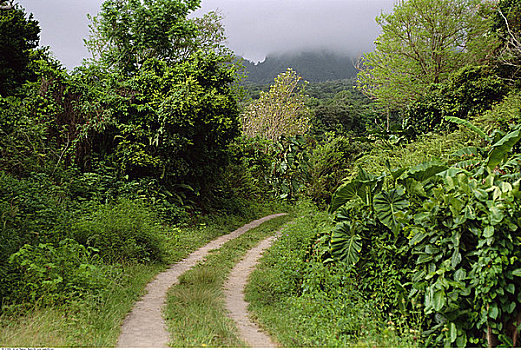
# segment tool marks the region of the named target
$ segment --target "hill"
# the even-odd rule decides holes
[[[256,64],[241,57],[237,59],[244,65],[246,76],[244,80],[244,84],[270,84],[279,73],[283,72],[288,68],[292,68],[307,81],[312,82],[320,82],[334,80],[348,79],[356,76],[356,70],[354,66],[355,58],[345,55],[324,51],[310,51],[297,53],[268,55],[264,61]]]

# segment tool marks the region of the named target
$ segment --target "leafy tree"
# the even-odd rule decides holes
[[[82,98],[85,107],[92,111],[87,127],[92,133],[84,134],[90,138],[93,154],[108,160],[120,170],[121,174],[134,179],[147,177],[158,179],[171,188],[176,184],[189,184],[196,188],[205,188],[219,173],[218,169],[227,163],[227,146],[239,133],[239,112],[232,86],[235,76],[235,66],[224,65],[225,58],[213,53],[207,54],[200,52],[190,59],[172,66],[158,59],[148,59],[131,78],[122,81],[119,72],[105,75],[93,66],[83,71],[83,85],[93,85],[84,87],[87,95]],[[86,105],[91,97],[97,100],[97,105]]]
[[[135,73],[147,59],[154,58],[162,60],[168,63],[174,63],[188,58],[199,49],[204,51],[215,50],[222,54],[225,50],[223,45],[224,39],[224,30],[220,22],[221,17],[214,11],[200,18],[192,19],[186,18],[189,13],[199,7],[200,0],[108,0],[103,3],[102,8],[98,16],[91,18],[92,22],[90,26],[91,34],[86,43],[94,58],[111,68],[118,70],[126,74]]]
[[[40,29],[37,21],[33,19],[31,14],[27,18],[24,9],[13,7],[4,10],[0,10],[0,95],[5,96],[9,95],[26,80],[32,77],[32,73],[29,67],[31,60],[31,51],[38,46]]]
[[[313,128],[324,131],[334,131],[343,133],[350,132],[361,133],[365,131],[365,124],[372,115],[371,106],[371,101],[363,97],[359,97],[360,92],[346,90],[336,93],[332,98],[320,101],[314,109]]]
[[[392,14],[383,14],[375,19],[383,31],[376,41],[376,49],[362,58],[360,71],[358,75],[358,86],[365,93],[375,98],[382,104],[398,109],[426,94],[430,84],[444,82],[450,73],[467,64],[478,62],[484,59],[494,42],[493,38],[485,35],[489,27],[489,19],[490,5],[482,0],[410,0],[398,2]]]
[[[296,72],[289,68],[286,72],[279,74],[270,88],[268,92],[261,92],[260,98],[248,106],[243,116],[243,131],[247,136],[252,137],[258,136],[264,138],[276,141],[283,136],[291,137],[299,134],[304,134],[309,128],[311,112],[310,108],[306,106],[306,97],[300,84],[301,78]]]

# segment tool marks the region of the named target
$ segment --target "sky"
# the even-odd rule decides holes
[[[289,52],[302,50],[325,49],[332,51],[357,55],[372,50],[374,41],[380,32],[374,18],[382,12],[389,13],[395,0],[202,0],[200,8],[191,16],[199,16],[209,11],[218,10],[223,16],[223,22],[226,32],[227,46],[237,54],[255,62],[262,61],[268,54]],[[97,15],[103,0],[17,0],[20,4],[40,22],[41,32],[41,45],[50,47],[53,53],[67,68],[71,69],[81,64],[82,59],[90,56],[83,42],[89,32],[87,14]]]

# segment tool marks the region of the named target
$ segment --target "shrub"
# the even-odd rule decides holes
[[[97,249],[104,261],[112,263],[131,262],[137,262],[144,263],[165,260],[163,228],[158,224],[157,218],[154,213],[141,202],[123,199],[114,205],[103,205],[91,215],[84,217],[72,226],[72,235],[77,241],[85,246]]]
[[[99,290],[108,283],[107,269],[100,266],[100,258],[94,254],[95,250],[91,248],[88,249],[71,239],[64,239],[57,244],[47,243],[42,243],[35,245],[26,244],[9,258],[9,262],[18,270],[21,277],[13,286],[14,290],[10,297],[11,301],[22,303],[37,303],[41,305],[55,305],[65,303],[69,299],[80,297],[89,291]]]
[[[324,143],[317,145],[311,154],[309,162],[309,170],[310,176],[305,191],[307,196],[315,202],[320,207],[324,207],[330,203],[332,193],[341,183],[347,170],[351,168],[355,159],[361,156],[363,152],[369,149],[369,145],[345,136],[334,136],[334,134],[330,133]]]

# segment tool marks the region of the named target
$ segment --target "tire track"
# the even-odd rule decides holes
[[[249,276],[253,271],[264,251],[271,246],[281,232],[280,230],[273,236],[269,237],[262,241],[255,247],[248,251],[242,260],[234,267],[225,283],[224,288],[226,296],[226,308],[228,309],[230,317],[236,324],[240,334],[241,339],[245,341],[248,345],[254,348],[273,348],[279,346],[254,323],[248,318],[248,304],[245,300],[245,296],[244,292]]]
[[[157,275],[155,279],[148,284],[145,289],[146,293],[135,305],[132,310],[125,319],[121,328],[121,333],[118,340],[117,347],[133,348],[140,347],[167,347],[169,340],[169,335],[162,314],[163,305],[165,305],[167,292],[170,287],[178,282],[180,276],[193,267],[200,261],[211,251],[219,248],[225,243],[230,240],[238,237],[249,230],[258,226],[264,222],[279,216],[287,214],[273,214],[251,222],[228,234],[219,237],[192,253],[186,258],[179,262],[173,265],[165,271]]]

